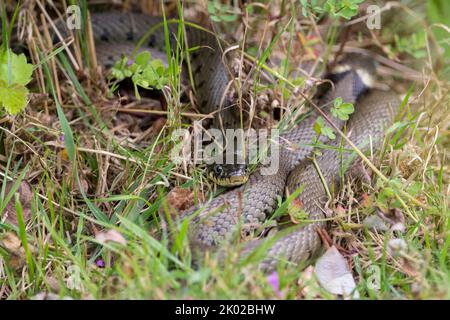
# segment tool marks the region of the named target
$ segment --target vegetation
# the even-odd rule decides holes
[[[2,9],[2,46],[0,52],[0,247],[0,299],[29,299],[52,293],[60,297],[108,299],[181,298],[261,299],[336,298],[320,286],[311,267],[304,270],[280,267],[276,274],[268,275],[258,272],[252,259],[241,261],[236,249],[237,239],[226,248],[229,254],[222,265],[212,253],[195,265],[187,240],[188,221],[178,225],[170,218],[194,203],[206,201],[223,190],[212,185],[204,175],[204,168],[170,162],[171,134],[175,129],[189,127],[197,117],[191,89],[180,80],[183,51],[169,57],[168,69],[160,63],[144,53],[129,64],[127,58],[115,65],[114,79],[132,78],[135,91],[117,90],[117,81],[109,79],[93,57],[95,50],[88,31],[87,0],[52,2],[34,1],[20,2],[4,0]],[[388,132],[383,151],[369,158],[377,171],[371,173],[372,187],[350,179],[329,205],[334,214],[328,236],[349,263],[361,299],[450,299],[450,223],[448,207],[449,185],[449,88],[450,58],[448,17],[450,13],[448,1],[401,0],[387,3],[375,1],[381,8],[381,30],[366,28],[367,0],[223,1],[166,2],[147,0],[134,0],[115,7],[121,9],[131,4],[152,15],[177,16],[207,26],[212,21],[215,32],[231,43],[239,45],[240,88],[251,85],[251,96],[241,95],[239,101],[243,108],[255,110],[251,119],[258,126],[289,126],[307,112],[304,95],[311,97],[327,62],[332,62],[335,54],[342,51],[372,51],[380,64],[378,86],[389,86],[403,96],[402,115]],[[80,4],[83,28],[61,42],[54,43],[51,39],[54,29],[53,21],[72,4]],[[353,111],[353,106],[336,101],[333,113],[344,120]],[[377,216],[377,211],[387,226],[386,231],[376,231],[367,224],[367,218]],[[338,135],[322,121],[317,121],[317,134]],[[288,214],[293,197],[287,197],[274,215]],[[155,98],[141,89],[159,87],[162,96]],[[112,5],[92,5],[89,10],[106,10]],[[308,72],[299,72],[298,66],[312,66]],[[28,63],[20,52],[24,47],[29,57]],[[136,91],[143,99],[135,100]],[[323,63],[315,64],[320,56]]]

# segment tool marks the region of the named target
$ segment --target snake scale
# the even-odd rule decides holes
[[[282,135],[280,153],[280,163],[278,173],[271,175],[263,175],[259,167],[244,185],[229,191],[200,206],[189,209],[180,215],[180,219],[189,219],[189,239],[193,250],[202,252],[209,248],[225,245],[239,232],[249,233],[255,230],[276,210],[278,198],[283,196],[286,190],[292,193],[301,186],[305,187],[296,199],[311,222],[282,230],[268,245],[259,266],[262,270],[269,271],[275,269],[280,261],[296,265],[306,265],[319,251],[322,243],[316,229],[326,227],[324,205],[328,198],[326,188],[337,188],[341,179],[340,168],[344,163],[347,169],[355,158],[355,154],[347,144],[338,139],[330,142],[325,136],[319,135],[319,141],[336,147],[322,150],[322,155],[316,157],[315,162],[310,159],[313,149],[311,142],[317,135],[313,126],[318,115],[313,115],[301,122],[297,127]],[[393,122],[399,103],[395,94],[376,90],[367,90],[364,79],[375,70],[370,68],[371,62],[353,57],[349,61],[351,68],[342,73],[335,85],[320,101],[320,105],[328,105],[339,96],[346,102],[355,104],[355,111],[346,124],[347,136],[364,152],[378,150],[383,140],[385,128]],[[189,56],[199,110],[204,113],[216,113],[212,127],[234,128],[238,126],[235,118],[236,108],[226,91],[232,78],[225,62],[222,45],[213,34],[190,26],[186,26],[186,39],[189,47],[199,47]],[[150,28],[161,22],[161,18],[132,13],[104,12],[91,14],[98,59],[107,68],[122,54],[130,55],[140,37]],[[163,56],[165,42],[162,28],[149,36],[141,49],[159,50]],[[261,239],[245,242],[243,253],[248,254],[266,240]],[[172,48],[180,44],[173,35],[177,32],[177,24],[170,26]],[[342,129],[344,121],[334,119],[335,124]],[[331,111],[326,107],[325,112]]]

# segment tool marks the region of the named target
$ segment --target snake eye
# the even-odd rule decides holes
[[[215,165],[214,167],[214,171],[216,175],[220,176],[223,172],[223,166],[219,165]]]

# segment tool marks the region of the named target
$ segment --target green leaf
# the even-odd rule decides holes
[[[19,234],[24,250],[25,248],[27,264],[30,269],[30,277],[32,277],[34,273],[35,266],[34,264],[33,257],[30,250],[27,239],[27,235],[23,210],[22,204],[20,203],[20,199],[19,194],[15,193],[15,201],[16,213],[19,229]]]
[[[285,201],[283,203],[283,199],[281,197],[277,198],[278,205],[278,209],[276,210],[272,216],[272,219],[275,219],[283,215],[287,212],[289,213],[289,210],[291,205],[303,191],[304,190],[304,186],[302,183],[293,193],[289,195]]]
[[[214,15],[211,15],[211,20],[213,20],[215,22],[219,22],[222,20],[220,18]]]
[[[331,110],[332,115],[336,118],[338,118],[345,121],[349,119],[349,115],[353,113],[354,111],[354,106],[350,103],[343,103],[343,101],[341,97],[335,99],[334,106]]]
[[[447,0],[428,0],[427,3],[427,15],[430,22],[438,24],[447,25],[448,27],[448,21],[450,14],[450,2]],[[435,35],[437,39],[441,44],[442,47],[445,51],[445,57],[450,58],[450,46],[448,42],[449,34],[445,28],[441,27],[435,27],[430,29]]]
[[[335,99],[334,103],[334,107],[337,108],[341,105],[343,101],[341,97],[339,97]]]
[[[1,80],[8,84],[18,84],[24,86],[28,84],[32,80],[33,66],[32,64],[28,64],[25,54],[16,55],[12,50],[4,51],[0,53],[0,80]],[[8,52],[9,54],[9,64],[8,61]]]
[[[410,194],[410,195],[415,196],[419,195],[423,187],[423,185],[422,183],[418,181],[414,181],[410,186],[408,186],[406,191]]]
[[[168,81],[168,71],[165,67],[163,62],[159,59],[151,59],[151,52],[141,52],[136,58],[134,63],[130,64],[128,58],[126,57],[115,63],[111,74],[112,78],[121,81],[126,78],[131,78],[135,88],[136,97],[139,99],[138,87],[141,87],[145,89],[155,88],[160,90]]]
[[[111,77],[116,79],[119,81],[121,81],[127,77],[131,77],[132,73],[129,68],[127,64],[128,64],[128,57],[124,57],[119,60],[115,62],[113,67],[111,71]]]
[[[231,6],[220,2],[221,1],[215,0],[213,1],[209,1],[207,7],[208,12],[210,15],[211,20],[215,22],[231,22],[236,20],[238,16],[237,15]]]
[[[358,9],[356,6],[356,8],[352,6],[350,7],[348,7],[344,8],[337,13],[340,16],[347,20],[349,20],[358,13]]]
[[[148,64],[151,58],[151,53],[147,51],[145,51],[140,53],[136,56],[135,63],[143,68],[145,68]]]
[[[333,140],[337,137],[336,136],[333,131],[332,128],[326,126],[321,129],[321,133],[328,137],[329,139]]]
[[[314,129],[317,135],[320,135],[321,133],[321,129],[325,126],[325,122],[323,118],[320,115],[316,120],[314,125]]]
[[[216,2],[214,1],[209,1],[207,7],[208,13],[213,14],[216,12]]]
[[[329,138],[329,139],[334,140],[336,137],[334,133],[333,129],[325,125],[325,121],[320,115],[316,120],[315,124],[314,125],[314,129],[317,135],[323,134],[324,135]]]
[[[227,22],[232,22],[236,20],[237,19],[237,15],[221,15],[220,18],[222,21]]]
[[[340,106],[341,113],[342,112],[349,115],[350,113],[351,115],[354,111],[354,107],[353,104],[349,103],[345,103]]]
[[[393,197],[395,193],[395,190],[394,189],[390,187],[387,187],[382,190],[382,194],[387,197]]]
[[[158,59],[156,59],[151,61],[150,66],[156,73],[159,76],[163,76],[165,70],[164,65],[162,61]]]
[[[402,188],[402,184],[401,180],[397,179],[399,178],[396,178],[389,180],[389,186],[393,188],[398,190]]]
[[[302,13],[304,17],[307,17],[308,15],[307,9],[309,5],[308,4],[307,0],[300,0],[300,2],[302,6]]]
[[[341,17],[347,20],[351,19],[354,16],[358,13],[358,5],[365,0],[327,0],[324,6],[326,12],[330,13],[333,17]]]
[[[8,86],[6,82],[0,79],[0,103],[10,115],[14,115],[25,109],[27,105],[28,89],[24,85],[14,84]]]
[[[58,117],[60,121],[61,127],[63,131],[64,135],[64,141],[68,156],[70,161],[73,161],[75,158],[75,153],[76,149],[72,129],[71,131],[70,125],[63,111],[61,106],[57,100],[55,99]]]
[[[400,128],[404,128],[404,127],[409,125],[409,123],[400,122],[396,122],[390,126],[386,131],[386,135],[388,135],[392,133],[397,132]]]

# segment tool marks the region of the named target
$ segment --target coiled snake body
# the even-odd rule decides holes
[[[251,231],[264,222],[276,210],[278,197],[282,197],[287,189],[292,193],[301,186],[305,187],[297,198],[297,202],[312,222],[283,231],[269,245],[260,266],[264,270],[273,270],[281,260],[296,265],[305,265],[319,250],[322,244],[316,229],[325,227],[324,204],[328,197],[325,184],[329,190],[333,184],[335,190],[339,183],[341,167],[347,168],[355,158],[355,154],[345,142],[342,146],[339,138],[327,144],[335,147],[322,150],[322,155],[316,157],[314,162],[309,159],[314,148],[311,144],[316,135],[314,124],[317,116],[313,115],[300,123],[299,126],[282,135],[279,170],[274,175],[263,175],[260,168],[251,175],[247,183],[215,198],[211,201],[197,208],[192,208],[182,213],[180,219],[191,218],[189,236],[193,249],[199,251],[215,247],[220,243],[226,243],[236,232]],[[383,140],[385,128],[393,122],[399,103],[394,93],[372,90],[367,91],[363,81],[366,75],[374,71],[366,68],[371,64],[362,58],[358,61],[351,61],[352,68],[342,73],[333,90],[329,91],[321,100],[320,104],[325,105],[340,96],[344,101],[355,104],[356,111],[351,116],[346,125],[347,135],[362,152],[375,151]],[[212,126],[226,128],[238,128],[236,117],[232,116],[236,111],[232,101],[226,93],[231,77],[223,58],[223,47],[213,34],[186,25],[186,39],[189,47],[199,47],[189,57],[193,74],[194,85],[200,111],[204,113],[213,113],[217,114]],[[161,18],[154,18],[139,14],[125,14],[114,12],[92,14],[92,24],[96,41],[97,56],[102,64],[111,66],[113,61],[121,54],[131,54],[139,38],[154,25],[161,22]],[[164,48],[164,32],[160,29],[155,33],[151,34],[142,49],[153,48]],[[264,240],[255,240],[247,243],[244,248],[244,253],[249,253]],[[333,118],[336,125],[342,127],[344,122]],[[321,135],[319,141],[326,144],[327,138]],[[172,34],[176,34],[176,25],[170,28]],[[172,46],[180,44],[171,37]]]

